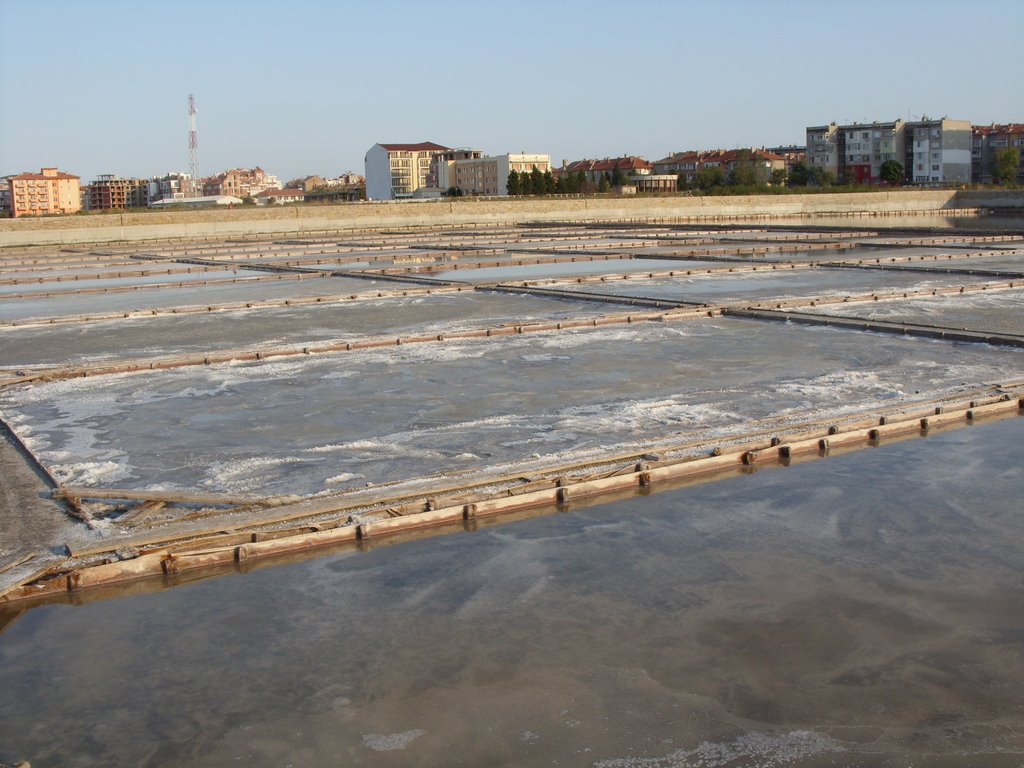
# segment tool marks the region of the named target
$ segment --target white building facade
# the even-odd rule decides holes
[[[432,178],[432,164],[436,156],[446,151],[446,147],[430,142],[411,144],[376,144],[368,150],[364,158],[367,198],[373,200],[410,199],[420,187],[437,187],[436,179]]]
[[[913,183],[969,183],[971,179],[971,167],[972,127],[970,121],[945,118],[932,120],[925,118],[918,122],[907,123],[907,176]]]

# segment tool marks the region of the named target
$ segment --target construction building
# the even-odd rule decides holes
[[[84,198],[84,202],[86,210],[102,210],[134,208],[147,206],[149,202],[150,181],[146,179],[128,178],[121,177],[111,174],[104,174],[88,184]]]

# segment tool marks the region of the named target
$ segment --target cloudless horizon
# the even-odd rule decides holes
[[[0,175],[54,166],[90,181],[100,174],[143,177],[189,169],[187,94],[196,95],[200,174],[206,176],[231,168],[260,166],[284,181],[300,176],[364,172],[364,154],[374,143],[432,141],[449,146],[470,146],[491,154],[524,151],[550,154],[554,164],[586,157],[640,155],[652,161],[679,150],[803,144],[807,125],[947,116],[980,124],[1024,121],[1019,75],[1024,69],[1024,2],[999,0],[977,5],[947,0],[863,1],[855,7],[799,0],[636,1],[561,0],[488,3],[465,0],[351,2],[323,0],[182,2],[153,4],[115,0],[0,0]]]

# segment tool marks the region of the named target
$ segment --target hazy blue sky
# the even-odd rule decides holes
[[[188,168],[187,94],[197,98],[200,172],[258,164],[282,178],[363,170],[363,155],[374,143],[430,140],[450,146],[472,146],[493,154],[522,150],[550,153],[553,160],[638,153],[652,160],[683,149],[803,143],[805,126],[830,122],[948,115],[978,123],[1024,121],[1024,1],[890,0],[849,3],[786,1],[549,0],[545,2],[257,0],[0,0],[0,174],[56,165],[89,180],[99,173],[144,176]]]

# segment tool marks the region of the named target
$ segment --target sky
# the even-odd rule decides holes
[[[143,177],[189,169],[187,95],[196,95],[200,175],[258,165],[282,179],[363,171],[364,154],[375,143],[430,141],[497,154],[524,151],[550,154],[554,161],[637,154],[653,161],[680,150],[804,144],[806,125],[947,116],[976,123],[1023,122],[1024,1],[1004,0],[970,3],[959,0],[863,0],[850,4],[800,0],[560,0],[509,2],[481,0],[162,0],[0,0],[0,175],[55,165],[88,181],[103,173]]]

